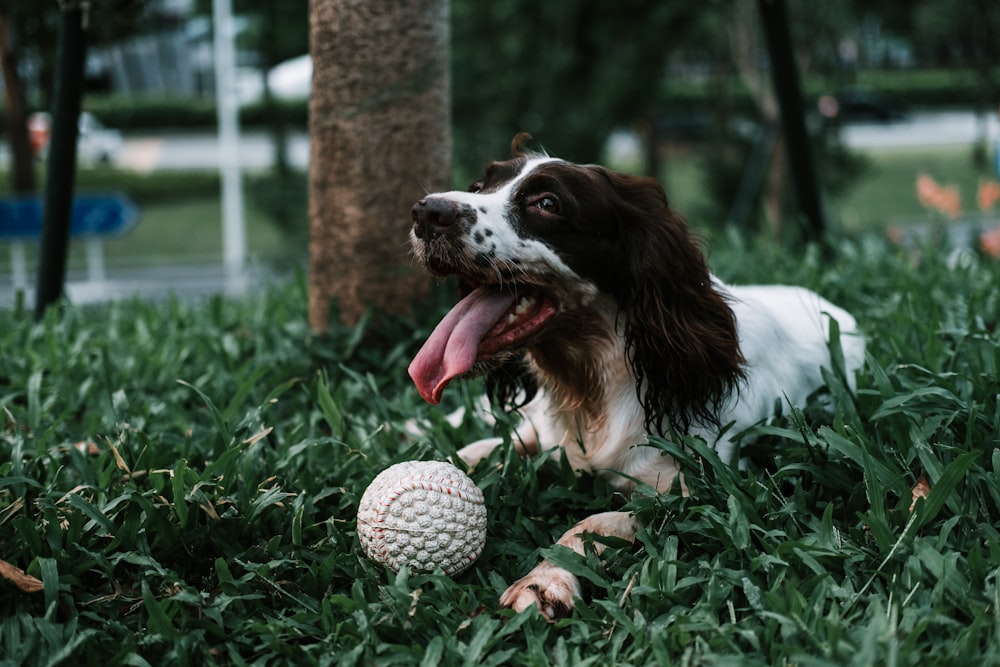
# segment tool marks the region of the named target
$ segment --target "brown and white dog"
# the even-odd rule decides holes
[[[507,405],[525,403],[516,445],[524,455],[560,446],[575,469],[605,476],[616,489],[627,490],[638,480],[666,492],[679,472],[675,459],[645,444],[647,434],[686,433],[703,437],[728,461],[735,452],[729,436],[772,416],[777,400],[800,406],[822,383],[821,368],[830,366],[827,317],[836,318],[849,377],[863,362],[864,342],[851,315],[805,288],[782,286],[729,287],[713,276],[682,219],[670,208],[660,184],[653,179],[616,173],[599,166],[573,164],[523,148],[528,136],[521,133],[512,141],[513,160],[494,162],[468,192],[432,193],[413,205],[411,239],[416,259],[435,276],[457,276],[466,295],[440,322],[408,368],[422,398],[436,405],[451,379],[486,374],[493,398]],[[519,610],[535,605],[550,619],[568,613],[581,589],[575,575],[545,560],[503,594],[500,604]],[[633,540],[638,525],[627,513],[608,512],[588,517],[569,530],[558,542],[581,552],[583,531]],[[472,466],[502,441],[498,438],[471,443],[459,453]]]

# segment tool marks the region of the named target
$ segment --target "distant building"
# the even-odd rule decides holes
[[[194,15],[194,0],[151,0],[146,19],[152,29],[114,44],[91,49],[87,64],[88,78],[105,80],[107,89],[114,92],[210,97],[215,95],[214,78],[212,20],[210,16]],[[245,51],[237,53],[239,97],[245,101],[259,97],[262,87],[255,54]],[[235,22],[237,33],[246,26],[246,21],[237,16]]]

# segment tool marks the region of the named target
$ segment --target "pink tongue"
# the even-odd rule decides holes
[[[487,333],[492,329],[503,314],[513,305],[516,298],[514,294],[500,291],[493,287],[484,286],[476,289],[459,302],[439,323],[409,366],[408,371],[422,397],[429,403],[438,404],[445,387],[451,379],[470,370],[476,361],[480,344]]]

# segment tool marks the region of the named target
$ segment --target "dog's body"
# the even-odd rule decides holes
[[[658,449],[643,445],[648,433],[682,432],[703,437],[727,460],[734,454],[731,436],[773,415],[778,402],[800,405],[822,384],[821,368],[830,366],[827,336],[830,316],[838,322],[848,376],[863,364],[864,344],[851,315],[804,288],[778,286],[728,287],[712,276],[682,220],[671,210],[657,181],[562,161],[522,150],[523,135],[514,141],[514,159],[491,164],[485,177],[468,191],[433,194],[414,205],[411,239],[418,260],[435,275],[457,275],[468,295],[441,321],[409,369],[423,398],[435,404],[452,378],[486,374],[500,402],[528,399],[516,442],[525,454],[560,446],[575,469],[606,476],[617,489],[626,490],[638,480],[666,492],[680,472],[675,461]],[[580,587],[570,572],[544,561],[505,593],[500,603],[519,610],[536,604],[549,619],[568,612]],[[628,514],[610,512],[589,517],[567,532],[558,543],[582,551],[581,531],[632,539],[637,526]],[[492,439],[470,444],[459,453],[472,466],[501,441]]]

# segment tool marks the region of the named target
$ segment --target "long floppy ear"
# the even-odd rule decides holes
[[[719,426],[719,409],[745,376],[734,314],[715,284],[702,253],[683,220],[669,206],[661,186],[655,179],[621,174],[601,169],[619,198],[618,263],[622,273],[614,288],[619,307],[619,323],[623,325],[628,360],[636,379],[636,388],[643,404],[646,430],[662,435],[671,428],[683,433],[695,423]]]

